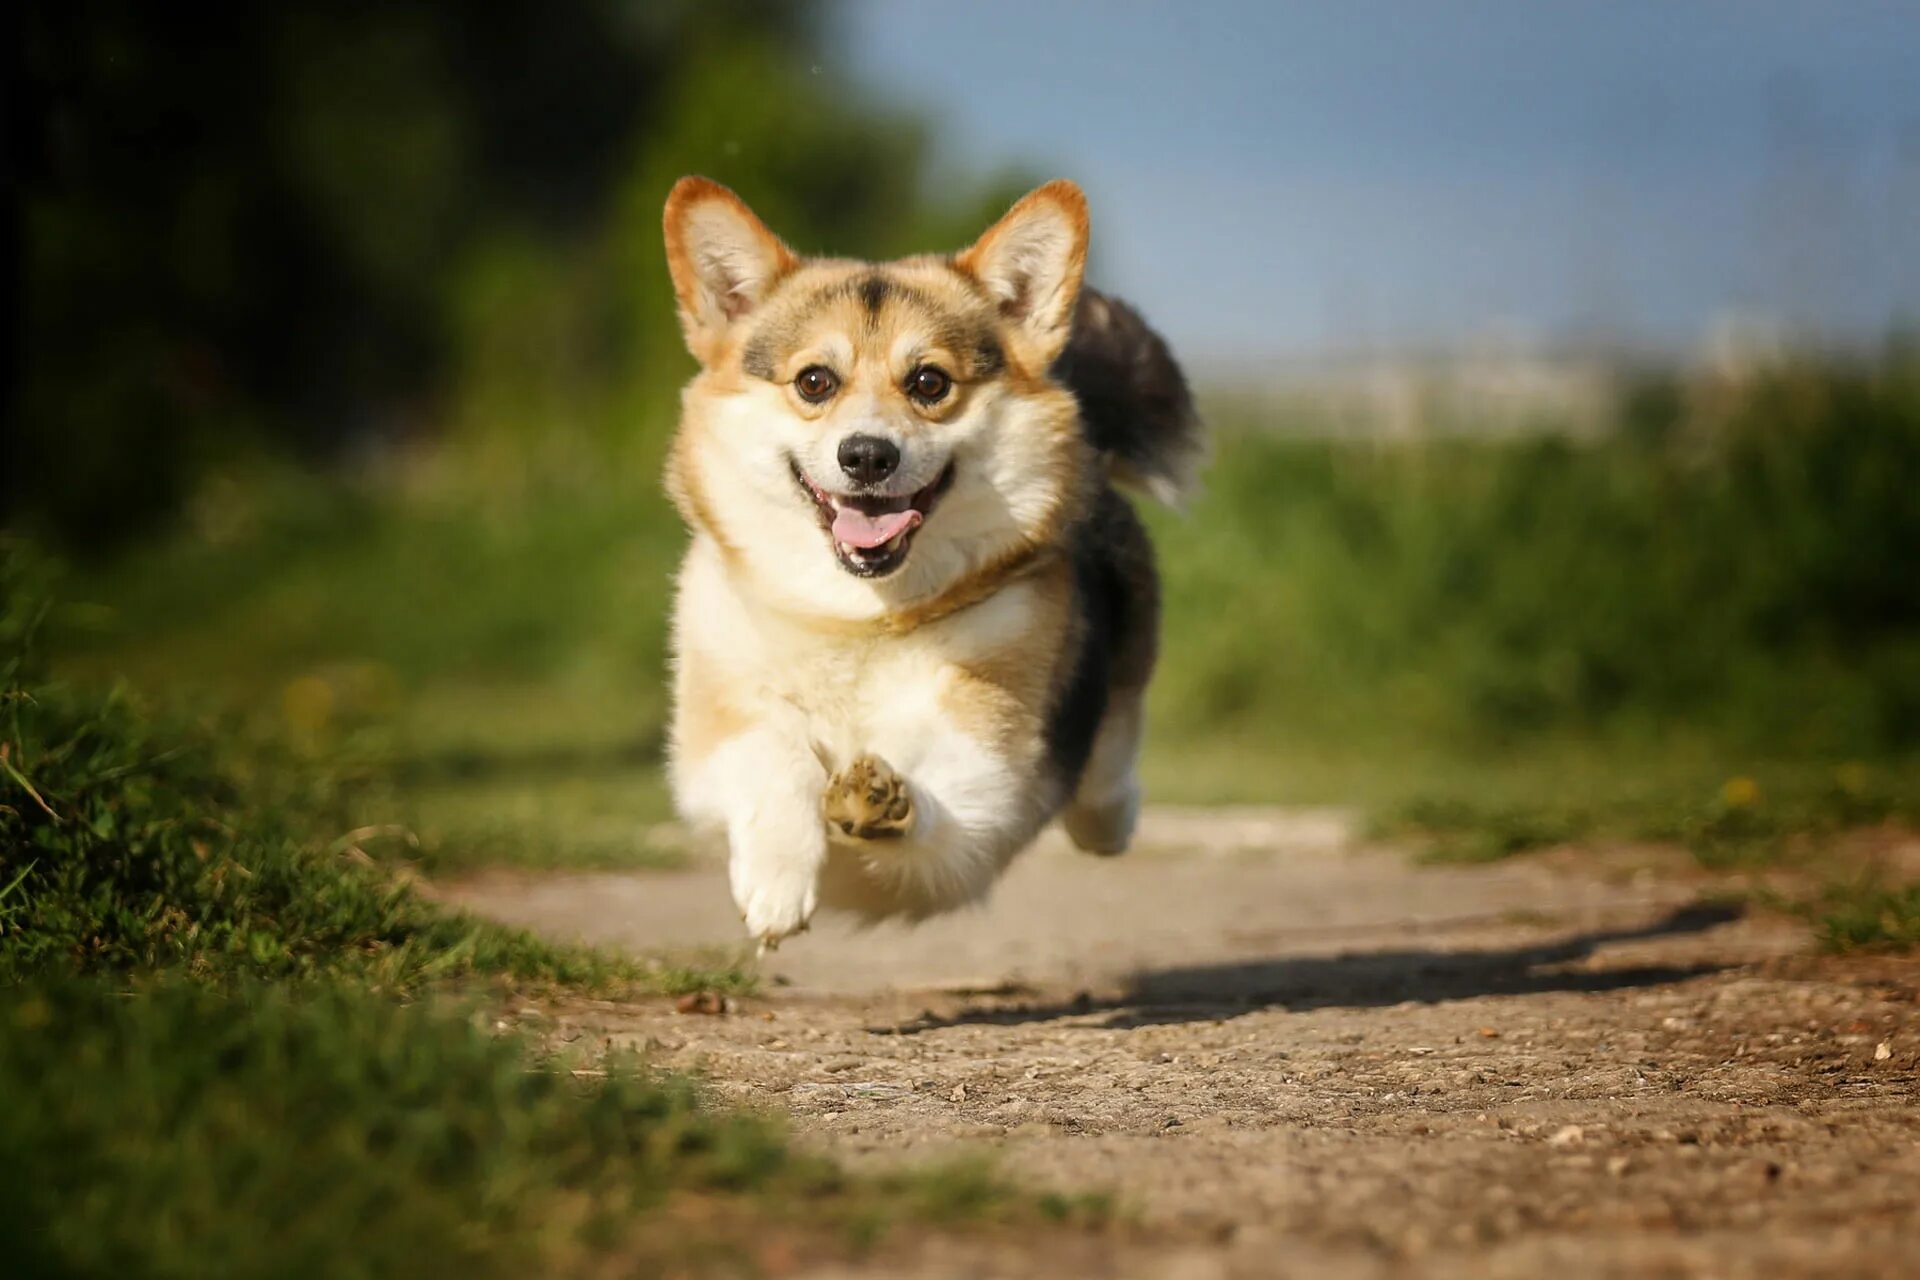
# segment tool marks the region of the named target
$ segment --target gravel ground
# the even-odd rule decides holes
[[[789,1112],[802,1138],[858,1166],[990,1150],[1008,1172],[1044,1186],[1113,1192],[1140,1226],[1110,1238],[898,1240],[858,1263],[806,1264],[815,1275],[1461,1276],[1911,1276],[1920,1266],[1920,961],[1819,957],[1796,922],[1696,903],[1697,882],[1564,854],[1469,868],[1428,867],[1352,840],[1343,814],[1156,811],[1136,852],[1112,861],[1081,857],[1050,841],[1018,863],[988,908],[911,930],[840,931],[824,923],[769,958],[767,995],[733,1002],[723,1016],[677,1013],[673,1002],[528,1004],[517,1015],[553,1037],[643,1045],[659,1063],[701,1071],[725,1097]],[[440,889],[451,901],[553,934],[644,948],[738,941],[738,926],[718,863],[677,872],[484,876]]]

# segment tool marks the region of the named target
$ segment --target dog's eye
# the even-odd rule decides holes
[[[811,403],[820,403],[831,397],[838,388],[838,379],[830,370],[822,366],[815,365],[803,369],[797,376],[794,383],[795,389],[803,399]]]
[[[914,398],[926,403],[938,402],[946,396],[952,385],[952,380],[946,372],[935,366],[925,365],[917,368],[910,374],[907,383],[907,390]]]

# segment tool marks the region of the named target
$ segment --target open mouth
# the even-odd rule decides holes
[[[891,574],[906,561],[914,536],[953,480],[953,466],[950,461],[933,483],[914,493],[895,496],[868,494],[839,494],[828,491],[809,478],[796,461],[790,464],[797,484],[816,507],[822,525],[843,568],[856,576],[876,578]]]

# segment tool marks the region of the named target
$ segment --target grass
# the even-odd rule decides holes
[[[359,847],[379,833],[342,827],[368,777],[222,724],[185,724],[118,688],[102,692],[48,677],[34,643],[45,618],[38,562],[15,544],[0,562],[6,593],[0,628],[0,1098],[0,1256],[17,1276],[374,1277],[449,1271],[484,1276],[754,1271],[761,1244],[785,1241],[837,1256],[869,1246],[899,1221],[977,1227],[1101,1223],[1108,1212],[1100,1198],[1032,1195],[977,1164],[938,1165],[881,1177],[848,1177],[825,1159],[795,1153],[773,1120],[706,1107],[688,1080],[658,1075],[623,1053],[557,1056],[486,1014],[497,984],[624,995],[751,989],[752,973],[732,962],[641,961],[561,946],[443,909]]]
[[[777,1124],[759,1116],[708,1109],[687,1081],[659,1077],[622,1055],[582,1062],[545,1057],[515,1035],[487,1035],[469,1010],[379,999],[355,985],[241,985],[227,991],[174,981],[127,990],[100,981],[63,981],[0,992],[0,1166],[16,1173],[0,1203],[0,1250],[11,1276],[281,1277],[601,1274],[611,1256],[631,1273],[753,1270],[756,1246],[787,1234],[844,1251],[864,1247],[895,1222],[1022,1225],[1100,1222],[1106,1211],[1097,1199],[1034,1198],[977,1165],[939,1167],[883,1178],[850,1179],[822,1158],[794,1153]]]
[[[123,687],[94,690],[51,679],[41,668],[35,637],[47,610],[38,603],[25,553],[14,547],[3,566],[8,600],[0,625],[0,696],[4,698],[0,772],[0,984],[57,975],[178,971],[212,980],[344,978],[396,992],[463,978],[577,986],[603,991],[745,989],[752,977],[738,966],[708,968],[630,960],[583,948],[565,947],[441,908],[360,853],[348,814],[354,805],[352,780],[315,759],[279,756],[269,743],[221,733],[218,726],[184,724],[144,706]]]
[[[1733,869],[1777,863],[1793,841],[1817,845],[1849,830],[1888,822],[1920,824],[1920,768],[1897,760],[1873,766],[1856,761],[1827,769],[1801,763],[1765,766],[1687,792],[1670,780],[1662,791],[1617,792],[1596,804],[1563,798],[1523,804],[1479,804],[1455,797],[1413,801],[1382,823],[1383,829],[1416,832],[1433,838],[1428,857],[1441,862],[1488,861],[1552,845],[1599,840],[1675,843],[1686,846],[1705,868]]]
[[[1425,758],[1496,756],[1557,739],[1584,739],[1636,751],[1680,733],[1744,757],[1874,759],[1920,749],[1920,584],[1894,549],[1920,543],[1920,358],[1905,357],[1871,369],[1790,367],[1733,388],[1704,382],[1663,416],[1590,444],[1548,434],[1513,440],[1348,441],[1286,437],[1247,417],[1225,419],[1207,491],[1186,516],[1152,515],[1166,578],[1165,655],[1151,704],[1161,741],[1179,751],[1227,737],[1240,746]]]
[[[424,1007],[405,1007],[344,986],[302,991],[249,985],[228,996],[176,983],[130,997],[103,983],[59,983],[9,992],[0,1003],[0,1084],[11,1104],[0,1111],[0,1158],[12,1170],[34,1172],[0,1202],[0,1233],[17,1275],[310,1276],[412,1274],[420,1267],[485,1276],[526,1274],[611,1243],[639,1211],[658,1206],[670,1192],[826,1186],[824,1169],[791,1159],[768,1123],[703,1111],[685,1083],[661,1082],[620,1063],[585,1088],[557,1064],[529,1071],[527,1045],[478,1033],[468,1018]]]
[[[1688,792],[1673,788],[1616,793],[1600,804],[1570,802],[1478,803],[1455,796],[1410,802],[1378,824],[1382,833],[1420,839],[1427,861],[1478,864],[1550,847],[1621,843],[1679,845],[1705,870],[1766,884],[1757,897],[1809,919],[1829,950],[1904,949],[1920,944],[1920,886],[1904,884],[1850,847],[1849,835],[1867,828],[1920,829],[1920,768],[1910,761],[1894,761],[1871,766],[1856,761],[1825,769],[1801,763],[1758,768]]]
[[[650,490],[480,498],[439,492],[397,502],[280,476],[222,488],[211,516],[170,542],[71,585],[95,604],[68,605],[51,618],[65,673],[91,684],[122,678],[141,688],[177,688],[318,760],[366,779],[355,795],[352,826],[405,828],[406,839],[367,845],[368,853],[411,860],[430,875],[482,865],[644,867],[672,862],[673,849],[647,845],[642,833],[671,816],[657,766],[664,730],[664,616],[678,532],[661,498]]]
[[[1920,885],[1893,887],[1872,883],[1849,886],[1833,886],[1810,906],[1808,912],[1824,945],[1830,950],[1842,952],[1864,950],[1909,950],[1920,946]]]

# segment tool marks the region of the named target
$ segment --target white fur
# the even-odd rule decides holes
[[[688,213],[685,237],[698,288],[694,300],[697,311],[688,319],[699,327],[718,331],[751,307],[765,292],[784,264],[781,247],[758,222],[742,210],[724,202],[710,201],[695,205]]]
[[[980,899],[1009,860],[1030,841],[1061,799],[1034,781],[1044,770],[1042,738],[1003,754],[962,730],[940,702],[957,662],[987,657],[1020,642],[1023,618],[1035,603],[1031,584],[1013,583],[978,606],[899,636],[854,636],[820,630],[755,602],[741,590],[712,541],[697,537],[681,573],[676,641],[683,678],[691,661],[728,674],[728,701],[752,726],[697,761],[675,751],[672,780],[677,802],[688,818],[727,832],[733,893],[752,937],[770,944],[802,929],[818,905],[838,908],[869,918],[896,915],[918,918]],[[879,755],[905,780],[916,812],[912,830],[902,838],[865,841],[830,834],[821,812],[821,794],[831,774],[865,754]],[[809,541],[816,557],[827,558],[816,529]]]

